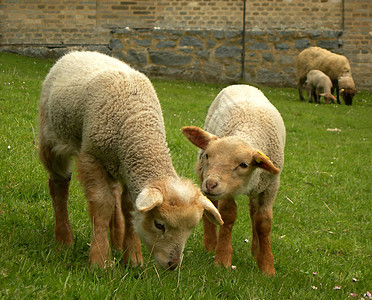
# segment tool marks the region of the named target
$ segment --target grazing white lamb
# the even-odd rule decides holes
[[[232,85],[222,90],[210,106],[203,130],[198,127],[191,126],[182,128],[183,134],[195,145],[201,149],[196,166],[196,171],[200,178],[202,191],[218,208],[224,222],[219,231],[218,236],[216,226],[203,217],[204,233],[203,243],[207,250],[215,250],[215,263],[229,267],[232,262],[232,255],[233,251],[231,237],[232,229],[237,216],[237,206],[233,198],[243,193],[250,198],[250,212],[253,234],[251,251],[256,260],[260,269],[267,275],[275,274],[273,255],[271,249],[270,237],[272,225],[272,214],[273,206],[280,183],[280,171],[284,162],[284,152],[286,132],[284,124],[280,114],[264,95],[261,91],[254,87],[246,85]]]
[[[204,208],[214,222],[223,223],[217,210],[190,181],[178,177],[172,163],[166,140],[162,111],[155,91],[148,78],[120,61],[105,55],[93,52],[73,52],[64,56],[52,67],[43,84],[40,107],[40,134],[39,155],[42,162],[49,173],[49,186],[55,214],[55,239],[64,244],[73,244],[73,236],[67,209],[67,201],[72,157],[77,156],[77,169],[87,197],[90,215],[93,226],[93,239],[90,251],[90,260],[92,265],[97,264],[101,267],[105,267],[109,251],[109,243],[107,233],[110,227],[111,241],[114,246],[125,251],[124,262],[142,266],[143,261],[139,236],[162,268],[175,269],[179,263],[187,238],[202,216]],[[122,212],[125,219],[125,230],[124,228]]]
[[[306,80],[307,74],[312,70],[319,70],[325,73],[331,80],[335,89],[336,87],[337,103],[340,104],[339,95],[340,91],[346,105],[352,105],[352,101],[356,91],[354,82],[351,74],[351,70],[349,62],[345,56],[333,53],[325,49],[318,47],[309,47],[301,52],[296,59],[296,63],[298,86],[300,100],[304,100],[302,93],[302,87]]]
[[[331,92],[332,87],[332,83],[329,77],[322,72],[318,70],[312,70],[307,74],[306,85],[307,83],[308,98],[309,102],[313,102],[313,98],[316,103],[320,103],[320,97],[323,96],[325,103],[334,103],[335,98]]]

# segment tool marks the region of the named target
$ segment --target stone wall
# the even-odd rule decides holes
[[[330,49],[338,50],[342,43],[341,36],[342,31],[319,31],[315,30],[305,31],[265,30],[248,30],[245,34],[245,50],[244,71],[242,75],[242,31],[216,30],[173,30],[159,29],[149,30],[145,29],[137,30],[126,28],[114,30],[111,42],[112,54],[128,63],[143,72],[151,76],[157,76],[166,74],[167,77],[181,79],[189,79],[197,81],[224,82],[234,82],[244,79],[245,81],[266,84],[291,86],[295,85],[295,74],[294,61],[299,51],[311,46],[318,46]]]
[[[31,55],[58,57],[72,48],[96,50],[117,56],[127,61],[140,70],[152,76],[208,81],[231,82],[244,78],[247,82],[294,86],[295,82],[294,60],[300,51],[308,46],[317,45],[347,56],[351,63],[354,79],[359,89],[372,89],[370,82],[372,75],[372,1],[368,0],[246,0],[245,42],[243,47],[242,31],[243,27],[243,0],[157,0],[153,1],[87,0],[1,0],[0,5],[0,49]],[[243,48],[245,58],[242,66],[242,54]]]

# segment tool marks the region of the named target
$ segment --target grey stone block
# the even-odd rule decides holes
[[[203,42],[199,39],[197,37],[189,36],[185,36],[181,38],[180,42],[180,46],[190,46],[195,48],[199,48],[202,49],[203,47]]]
[[[137,51],[135,50],[130,50],[126,53],[125,57],[125,61],[128,61],[126,62],[131,63],[143,65],[147,64],[147,58],[145,54]]]
[[[215,57],[218,58],[230,58],[228,57],[234,58],[241,55],[242,49],[239,48],[234,46],[221,46],[215,50]]]
[[[122,49],[123,49],[123,45],[121,41],[118,39],[111,39],[109,42],[109,49],[113,50]]]
[[[156,64],[168,66],[180,66],[189,64],[191,60],[191,57],[187,55],[183,55],[179,54],[169,51],[154,51],[150,50],[148,51],[151,61]]]

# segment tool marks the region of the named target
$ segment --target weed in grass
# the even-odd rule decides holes
[[[280,88],[260,87],[282,114],[287,130],[285,164],[281,178],[281,185],[274,208],[274,221],[272,235],[272,243],[277,276],[267,278],[259,272],[250,254],[251,229],[250,225],[248,199],[242,196],[237,199],[238,215],[233,234],[234,259],[235,271],[213,266],[213,253],[205,252],[202,245],[202,228],[201,223],[192,233],[185,249],[181,268],[173,272],[164,272],[157,267],[144,248],[145,267],[141,269],[125,268],[120,261],[122,254],[114,251],[116,265],[103,271],[90,269],[88,256],[91,228],[83,192],[74,174],[70,189],[69,210],[74,232],[75,244],[71,247],[63,247],[54,242],[53,212],[47,186],[47,176],[37,158],[37,119],[39,95],[42,81],[52,65],[51,61],[0,53],[0,291],[0,298],[11,299],[25,298],[132,299],[214,299],[218,298],[255,299],[347,299],[353,292],[358,300],[368,291],[372,292],[371,159],[372,133],[371,128],[372,92],[358,92],[352,107],[341,105],[316,105],[298,101],[297,91],[292,88]],[[179,174],[197,180],[193,170],[198,149],[187,142],[179,130],[184,125],[203,126],[209,104],[224,86],[220,85],[160,80],[152,80],[162,105],[169,144],[174,164]]]

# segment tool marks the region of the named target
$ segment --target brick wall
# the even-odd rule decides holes
[[[0,44],[43,44],[66,43],[95,43],[105,40],[100,37],[100,30],[96,30],[96,1],[50,1],[40,0],[31,1],[1,0],[0,35]]]
[[[139,69],[157,76],[172,77],[177,76],[186,79],[229,81],[235,80],[241,76],[241,68],[243,0],[158,0],[152,1],[84,0],[71,1],[67,0],[0,0],[0,48],[31,54],[58,56],[65,51],[56,51],[71,46],[84,46],[128,59]],[[262,82],[272,84],[294,85],[294,59],[302,49],[311,45],[317,45],[345,55],[349,58],[356,83],[360,88],[371,88],[370,81],[372,69],[372,15],[372,0],[247,0],[246,8],[245,78],[251,82]],[[164,60],[158,59],[162,55],[168,55],[180,60],[177,66],[168,66]]]
[[[371,80],[372,76],[372,0],[359,0],[357,1],[345,1],[345,12],[344,25],[345,29],[343,51],[344,55],[348,57],[351,64],[353,76],[356,80],[357,88],[366,89],[372,89],[372,84]]]
[[[172,29],[242,29],[242,20],[243,0],[201,0],[197,1],[181,0],[131,1],[106,1],[102,0],[98,1],[38,0],[31,1],[23,0],[1,0],[0,24],[1,44],[30,44],[61,43],[70,44],[81,43],[90,44],[107,42],[111,29],[127,27],[138,28],[149,28],[158,27]],[[303,29],[316,28],[339,29],[341,25],[341,0],[247,0],[246,27],[254,29]]]

